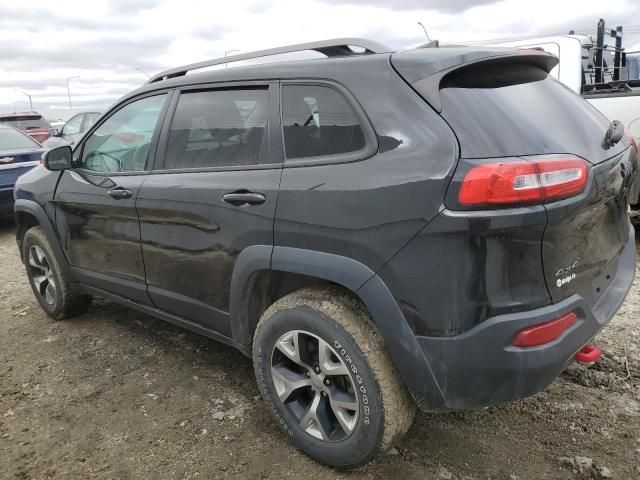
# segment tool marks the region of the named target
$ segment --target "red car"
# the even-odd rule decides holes
[[[3,124],[12,126],[27,133],[33,139],[40,143],[46,140],[54,134],[54,130],[46,119],[36,112],[26,112],[24,113],[0,114],[0,124]]]

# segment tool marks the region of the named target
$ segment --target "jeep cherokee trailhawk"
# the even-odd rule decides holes
[[[634,232],[629,223],[627,197],[638,151],[619,122],[611,123],[586,102],[548,75],[558,59],[542,51],[478,47],[422,48],[398,53],[374,42],[358,39],[337,39],[232,56],[164,71],[109,109],[74,146],[48,150],[41,165],[20,178],[16,186],[17,239],[31,286],[42,308],[55,320],[81,313],[93,294],[111,299],[235,347],[253,359],[259,389],[276,422],[296,446],[319,461],[341,468],[360,466],[398,440],[411,426],[415,405],[427,412],[471,408],[527,397],[546,387],[615,314],[632,283],[635,269]],[[325,57],[191,72],[266,56],[313,50]]]

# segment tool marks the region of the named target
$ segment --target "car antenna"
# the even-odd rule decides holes
[[[428,42],[425,44],[419,46],[416,48],[435,48],[439,47],[439,41],[437,40],[431,40],[427,32],[427,30],[423,23],[420,20],[416,23],[421,26],[427,38]]]

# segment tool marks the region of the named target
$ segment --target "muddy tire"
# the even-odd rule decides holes
[[[255,373],[262,396],[280,428],[284,431],[295,446],[320,462],[334,467],[348,469],[360,466],[390,447],[406,433],[413,421],[415,406],[387,354],[381,337],[371,322],[365,309],[359,301],[338,288],[329,287],[320,289],[303,289],[288,295],[275,303],[260,317],[254,337],[253,356]]]
[[[25,235],[22,243],[23,257],[28,279],[35,296],[43,310],[52,318],[56,320],[72,317],[85,312],[91,300],[91,296],[78,294],[72,291],[68,281],[56,258],[43,230],[37,226],[29,229]]]

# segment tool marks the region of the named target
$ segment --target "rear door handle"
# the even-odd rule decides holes
[[[107,194],[114,198],[115,199],[124,199],[129,198],[132,196],[132,192],[129,190],[118,188],[115,189],[107,191]]]
[[[245,191],[237,191],[230,193],[224,194],[222,197],[223,201],[232,205],[237,206],[252,205],[256,205],[264,203],[266,199],[265,195],[260,193]]]

